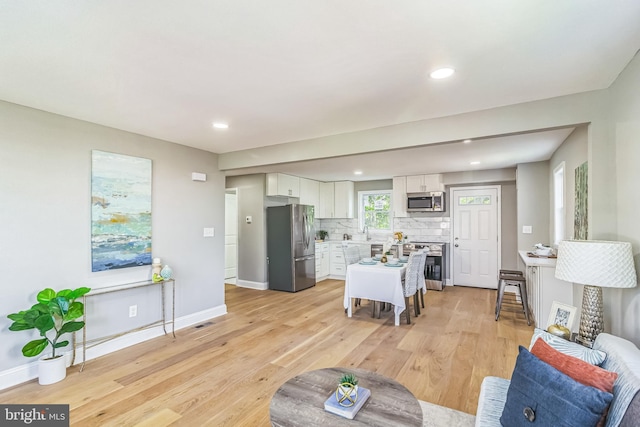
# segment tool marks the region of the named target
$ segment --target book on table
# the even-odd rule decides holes
[[[349,419],[353,419],[371,395],[370,390],[359,386],[358,391],[358,395],[355,403],[351,407],[346,407],[339,404],[334,391],[325,402],[324,405],[325,410],[329,412]]]

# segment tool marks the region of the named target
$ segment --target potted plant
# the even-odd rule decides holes
[[[353,374],[343,374],[339,380],[338,386],[336,390],[336,398],[338,402],[341,406],[349,407],[354,405],[357,400],[358,386],[358,381],[357,377]]]
[[[324,230],[319,230],[318,232],[318,236],[320,240],[324,241],[328,235],[328,232]]]
[[[44,385],[60,381],[66,377],[66,362],[63,354],[56,354],[56,349],[69,345],[69,340],[59,341],[62,335],[80,330],[85,326],[85,322],[76,320],[84,315],[84,305],[76,299],[88,293],[91,288],[81,287],[74,290],[67,289],[56,292],[52,289],[48,288],[41,291],[37,294],[37,303],[27,310],[7,315],[13,322],[9,328],[12,332],[33,329],[37,329],[42,338],[30,341],[22,349],[23,356],[32,357],[39,355],[51,344],[51,353],[39,358],[39,383]]]

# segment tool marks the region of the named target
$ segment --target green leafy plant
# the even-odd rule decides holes
[[[342,384],[347,383],[352,385],[355,386],[358,384],[358,380],[356,376],[353,374],[343,374],[339,381],[339,384]]]
[[[327,231],[323,230],[319,230],[318,233],[318,235],[321,240],[325,240],[329,233]]]
[[[13,322],[8,330],[17,331],[35,329],[39,331],[42,338],[30,341],[22,349],[23,356],[34,357],[43,352],[48,345],[52,346],[52,358],[56,358],[56,349],[67,346],[69,341],[58,341],[63,334],[77,331],[85,327],[85,321],[75,321],[84,315],[84,305],[76,299],[88,293],[91,288],[81,287],[74,290],[66,289],[56,293],[53,289],[47,288],[38,293],[37,298],[38,303],[27,310],[7,315]],[[48,337],[55,334],[53,338]]]

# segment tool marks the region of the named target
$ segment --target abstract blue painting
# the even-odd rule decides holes
[[[92,150],[92,221],[91,225],[92,231],[91,241],[92,245],[92,272],[147,265],[151,265],[151,237],[152,227],[151,218],[152,162],[147,159],[100,151]]]

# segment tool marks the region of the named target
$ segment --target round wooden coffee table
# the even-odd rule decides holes
[[[341,368],[326,368],[307,372],[290,379],[278,389],[271,400],[270,409],[270,418],[273,426],[284,427],[303,426],[308,427],[317,426],[326,427],[334,425],[377,426],[410,426],[421,427],[423,423],[422,411],[418,401],[409,390],[394,380],[366,370]],[[359,385],[371,390],[371,396],[352,420],[324,411],[324,403],[331,393],[335,392],[339,378],[345,373],[353,373],[359,378]]]

